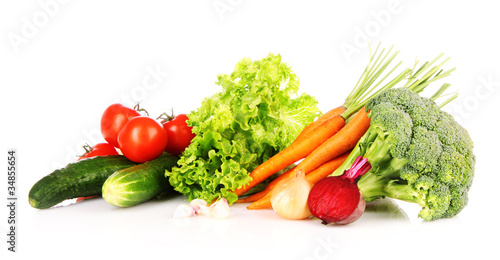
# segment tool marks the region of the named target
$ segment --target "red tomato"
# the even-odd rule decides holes
[[[162,124],[167,133],[168,137],[168,143],[166,149],[166,151],[174,155],[180,155],[190,143],[195,136],[192,132],[192,127],[189,127],[186,122],[188,119],[187,115],[183,114],[178,114],[174,119]]]
[[[132,161],[140,163],[152,160],[160,156],[167,146],[168,140],[167,134],[162,125],[152,118],[144,116],[139,116],[131,119],[122,129],[118,135],[118,143],[123,155]]]
[[[118,153],[116,149],[113,145],[106,143],[99,143],[94,146],[82,156],[77,160],[80,160],[85,158],[89,158],[97,156],[117,155],[118,155]]]
[[[140,116],[139,112],[133,109],[124,106],[120,104],[112,104],[105,110],[101,118],[101,132],[104,138],[107,142],[115,147],[119,147],[117,140],[118,135],[120,131],[127,122],[131,119],[135,117]]]

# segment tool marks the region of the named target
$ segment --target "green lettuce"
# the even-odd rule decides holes
[[[281,62],[281,55],[270,54],[257,62],[245,57],[236,64],[234,72],[229,75],[223,74],[219,75],[216,84],[222,87],[221,91],[204,100],[199,108],[188,115],[188,122],[196,136],[182,154],[177,166],[166,173],[171,185],[179,192],[187,196],[189,200],[199,198],[209,202],[222,197],[226,198],[230,204],[238,198],[232,191],[251,181],[250,172],[259,165],[289,145],[306,125],[320,115],[316,99],[304,93],[298,94],[299,80],[288,65]]]

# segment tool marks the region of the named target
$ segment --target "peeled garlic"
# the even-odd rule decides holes
[[[313,184],[306,179],[303,171],[299,170],[294,177],[281,181],[272,192],[271,199],[271,204],[276,213],[280,216],[286,219],[304,219],[309,217],[312,215],[308,207],[307,201],[309,193],[313,186]]]
[[[205,200],[199,199],[193,199],[189,204],[195,211],[196,214],[200,214],[200,212],[203,212],[207,206],[207,202]]]
[[[212,206],[208,207],[210,206],[204,206],[206,207],[201,207],[197,212],[198,215],[203,215],[210,216],[212,215],[212,211],[213,207]]]
[[[225,198],[221,198],[221,199],[210,206],[211,210],[211,216],[217,218],[225,218],[229,217],[230,213],[230,208],[228,202]]]
[[[188,205],[182,204],[178,206],[174,212],[174,214],[173,218],[183,218],[195,216],[196,213],[194,208]]]
[[[229,217],[230,213],[230,208],[228,202],[225,198],[222,198],[210,206],[207,206],[207,202],[203,200],[199,199],[192,200],[189,205],[183,204],[177,207],[174,213],[174,218],[182,218],[191,217],[197,215],[206,215],[211,217],[220,218],[225,218]]]

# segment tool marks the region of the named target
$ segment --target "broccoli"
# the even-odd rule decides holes
[[[419,204],[422,208],[418,216],[426,221],[452,217],[459,213],[466,206],[468,199],[468,192],[473,180],[474,173],[475,157],[473,153],[473,143],[467,131],[430,99],[421,96],[407,88],[393,88],[382,92],[367,103],[366,108],[371,119],[370,127],[341,167],[331,175],[339,175],[351,166],[355,158],[363,155],[373,168],[358,180],[358,186],[366,201],[371,201],[383,197],[389,197]]]

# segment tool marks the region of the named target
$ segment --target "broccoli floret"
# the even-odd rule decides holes
[[[389,151],[392,157],[401,158],[405,158],[405,153],[409,146],[412,138],[412,120],[410,116],[402,110],[393,104],[388,102],[382,102],[373,108],[373,113],[371,113],[370,134],[366,140],[362,140],[361,143],[362,147],[366,147],[366,153],[370,154],[369,161],[372,165],[377,164],[377,160],[383,159]]]
[[[454,120],[452,116],[441,110],[431,99],[425,98],[406,88],[394,88],[385,91],[368,102],[366,108],[370,113],[371,123],[369,129],[361,139],[344,164],[352,164],[351,158],[362,156],[366,158],[373,168],[358,180],[358,186],[366,201],[370,201],[383,197],[389,197],[419,204],[422,208],[418,216],[427,221],[452,217],[459,213],[466,206],[468,199],[468,192],[474,176],[475,157],[473,153],[473,143],[467,131]],[[347,169],[350,165],[343,165],[338,169]]]
[[[439,159],[439,163],[436,168],[436,174],[440,181],[450,185],[457,186],[470,186],[471,178],[472,176],[470,171],[471,167],[472,160],[464,155],[456,151],[454,147],[445,145],[443,148],[443,152]]]
[[[458,187],[455,189],[451,188],[450,192],[452,197],[448,210],[440,217],[444,218],[448,218],[452,217],[456,215],[467,205],[468,201],[468,189],[465,189]]]
[[[436,165],[441,154],[443,150],[442,145],[440,141],[437,133],[432,131],[428,131],[426,127],[418,126],[413,128],[413,137],[409,148],[406,153],[406,157],[410,166],[411,166],[420,172],[431,172]]]
[[[422,209],[419,214],[421,218],[428,221],[437,219],[441,218],[444,213],[446,213],[449,207],[452,196],[448,186],[436,180],[432,177],[428,175],[422,175],[413,186],[413,188],[410,188],[410,193],[419,200]]]
[[[458,152],[467,156],[473,156],[472,149],[473,151],[473,143],[466,129],[459,125],[454,119],[451,115],[443,111],[440,111],[439,116],[439,120],[437,121],[435,126],[432,130],[436,132],[439,137],[441,142],[445,145],[453,146]]]

